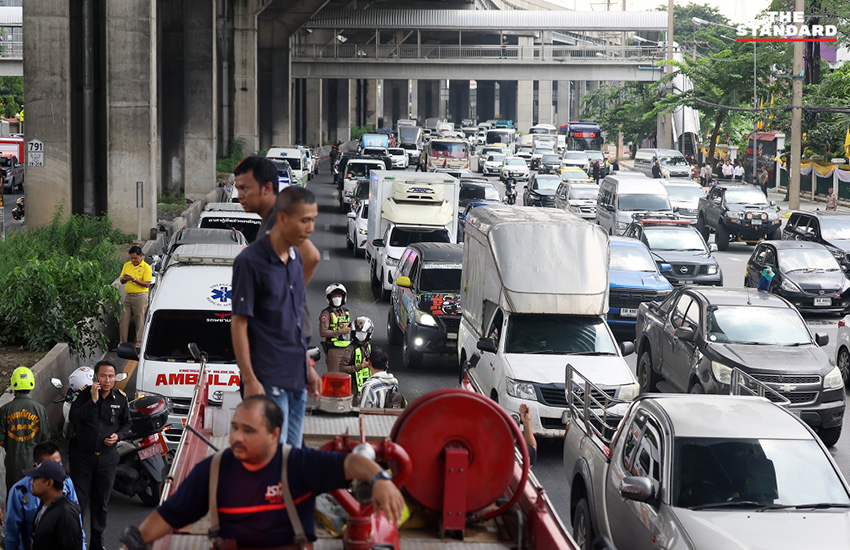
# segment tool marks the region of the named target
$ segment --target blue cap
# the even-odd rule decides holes
[[[23,475],[35,478],[40,478],[51,479],[62,485],[66,477],[66,472],[64,468],[60,463],[50,460],[46,460],[34,469],[26,469],[22,471]]]

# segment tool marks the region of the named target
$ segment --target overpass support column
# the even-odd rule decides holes
[[[291,62],[290,37],[282,21],[278,19],[269,22],[272,27],[272,43],[269,52],[270,58],[267,62],[271,68],[271,88],[263,95],[269,99],[270,107],[268,111],[271,115],[271,143],[261,143],[259,149],[264,149],[273,145],[280,145],[293,143],[292,119],[293,87],[295,80],[291,78]],[[315,126],[320,122],[317,118],[309,125]]]
[[[574,90],[572,97],[571,116],[576,119],[581,116],[581,102],[586,93],[587,86],[587,82],[582,80],[583,81],[574,81]]]
[[[533,117],[533,81],[526,80],[522,80],[517,83],[516,105],[517,113],[515,127],[523,134],[527,133],[532,125]]]
[[[233,136],[244,140],[245,153],[252,153],[259,149],[258,106],[257,92],[258,88],[257,45],[257,17],[262,10],[261,4],[265,4],[265,0],[234,0],[233,5],[233,48],[234,63],[233,68],[234,86],[233,109]]]
[[[567,124],[571,119],[570,115],[571,99],[571,81],[559,81],[558,84],[557,106],[558,104],[557,115],[557,126]]]
[[[106,141],[108,149],[106,163],[107,207],[111,217],[122,230],[135,233],[137,229],[137,182],[142,182],[144,207],[141,212],[141,224],[143,235],[157,224],[157,201],[160,146],[159,140],[157,104],[158,91],[157,74],[157,1],[113,0],[105,4],[105,42],[108,46],[109,54],[105,56],[106,86]]]
[[[449,93],[448,86],[448,80],[442,80],[442,78],[439,82],[439,115],[438,115],[440,119],[447,119],[448,115],[448,97]]]
[[[450,83],[450,114],[457,127],[460,127],[462,120],[469,117],[470,101],[470,95],[469,80],[452,80]]]
[[[553,124],[553,90],[552,81],[538,81],[538,123],[542,123]]]
[[[329,133],[328,140],[333,143],[337,140],[343,142],[348,141],[350,137],[351,119],[351,80],[341,79],[329,80],[329,111],[328,115]]]
[[[479,80],[477,83],[477,117],[480,122],[495,118],[495,81],[485,81]]]
[[[322,79],[306,79],[306,92],[305,96],[306,118],[306,138],[305,145],[321,146],[322,141],[323,101],[322,92],[323,90]]]
[[[405,88],[405,100],[404,105],[406,106],[404,110],[405,118],[418,117],[419,108],[418,107],[419,100],[418,95],[418,80],[411,80],[404,82],[408,85]]]

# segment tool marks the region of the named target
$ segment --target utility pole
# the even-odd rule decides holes
[[[794,42],[793,49],[792,105],[791,141],[789,169],[789,210],[796,210],[800,208],[801,133],[803,77],[803,42]],[[804,0],[796,0],[795,7],[795,12],[804,14]]]
[[[665,73],[669,74],[673,72],[673,67],[669,63],[673,58],[673,44],[674,22],[673,13],[674,15],[674,0],[668,0],[667,51],[667,58],[668,62]],[[666,113],[664,122],[665,136],[663,142],[665,147],[670,149],[674,148],[672,132],[672,113]],[[673,85],[671,80],[668,84],[671,93],[672,93]]]

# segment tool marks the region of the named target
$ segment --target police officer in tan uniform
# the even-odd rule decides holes
[[[322,310],[320,316],[319,335],[323,340],[323,346],[326,357],[327,372],[339,372],[339,365],[345,351],[351,342],[350,332],[351,317],[349,310],[344,307],[347,292],[343,284],[335,283],[326,287],[326,297],[329,303],[328,307]]]

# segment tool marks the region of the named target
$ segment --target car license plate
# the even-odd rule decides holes
[[[452,340],[457,340],[458,338],[458,333],[447,333],[447,339]]]
[[[638,310],[637,309],[621,308],[620,311],[620,315],[623,317],[631,317],[636,318]]]
[[[756,226],[762,224],[762,220],[760,219],[753,219],[752,221],[752,225]]]
[[[158,445],[154,444],[146,448],[140,449],[138,453],[140,459],[143,460],[150,458],[154,456],[160,452],[160,449]]]
[[[817,306],[831,306],[832,304],[832,299],[830,298],[814,298],[814,305]]]

